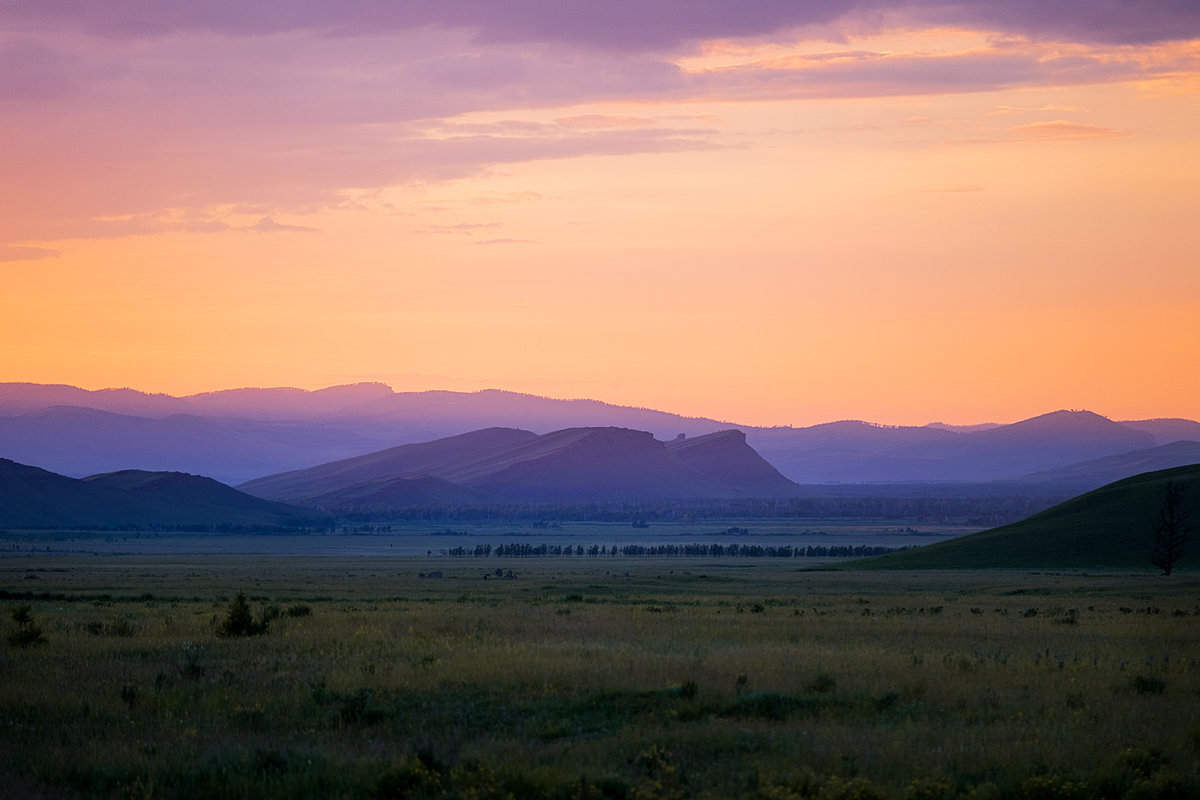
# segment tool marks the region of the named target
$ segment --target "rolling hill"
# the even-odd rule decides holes
[[[172,472],[130,471],[75,479],[0,458],[0,526],[21,529],[108,529],[126,527],[149,528],[153,527],[272,529],[327,526],[331,521],[309,510],[267,501],[245,494],[208,478]]]
[[[1154,570],[1149,559],[1153,541],[1152,525],[1159,510],[1169,480],[1185,483],[1193,521],[1200,524],[1200,464],[1139,474],[1094,490],[1016,523],[932,545],[859,562],[855,568],[874,569],[1079,568],[1111,567]],[[1193,536],[1193,553],[1186,551],[1180,563],[1185,568],[1199,560],[1194,551],[1198,544]]]

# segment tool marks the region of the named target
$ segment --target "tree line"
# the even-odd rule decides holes
[[[439,550],[437,554],[455,558],[476,557],[524,558],[545,557],[684,557],[805,558],[860,558],[885,554],[910,549],[910,546],[898,547],[875,545],[807,545],[809,546],[705,543],[643,545],[635,544],[591,545],[506,543],[500,545],[482,544],[471,546],[460,546]]]

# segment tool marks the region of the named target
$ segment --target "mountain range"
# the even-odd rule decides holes
[[[180,397],[121,389],[93,391],[59,385],[0,383],[0,457],[75,477],[133,469],[204,474],[231,485],[275,475],[492,428],[505,428],[539,436],[580,428],[618,428],[644,432],[679,460],[685,458],[680,449],[666,446],[682,433],[686,442],[735,428],[745,433],[745,443],[790,481],[810,485],[934,482],[1004,482],[1012,485],[1059,484],[1065,489],[1081,491],[1139,471],[1145,463],[1161,468],[1196,462],[1196,447],[1175,442],[1200,442],[1200,422],[1178,419],[1115,421],[1087,411],[1058,411],[1010,424],[886,426],[860,421],[840,421],[805,427],[757,427],[585,400],[559,400],[496,390],[466,393],[442,391],[399,393],[378,382],[309,391],[294,389],[239,389]],[[424,477],[408,474],[392,487],[376,486],[371,491],[452,496],[464,489],[490,496],[500,484],[471,483],[432,474]]]

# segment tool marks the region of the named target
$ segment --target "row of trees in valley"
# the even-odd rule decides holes
[[[507,543],[499,545],[482,544],[471,547],[459,546],[442,550],[437,554],[455,558],[474,557],[528,558],[537,557],[610,557],[622,556],[639,557],[715,557],[778,558],[859,558],[886,554],[909,548],[866,545],[811,545],[807,546],[700,543],[645,545],[636,544],[618,545],[578,545]]]

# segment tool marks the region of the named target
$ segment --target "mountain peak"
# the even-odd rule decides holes
[[[1103,416],[1087,410],[1059,410],[983,432],[989,433],[1005,431],[1011,433],[1060,435],[1085,433],[1106,434],[1135,433],[1128,428]]]

